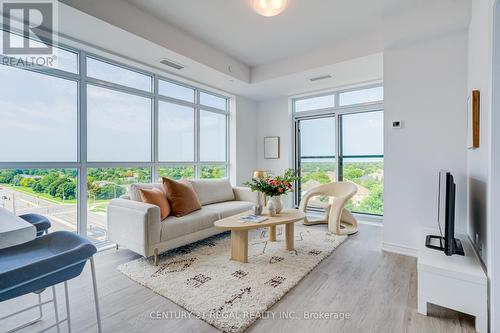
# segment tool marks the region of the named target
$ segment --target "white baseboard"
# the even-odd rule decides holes
[[[417,257],[417,249],[398,244],[383,242],[382,245],[382,250],[388,252],[395,253],[399,254],[413,257]]]
[[[368,221],[358,220],[358,224],[368,225],[378,227],[383,227],[383,226],[382,222],[378,222]]]

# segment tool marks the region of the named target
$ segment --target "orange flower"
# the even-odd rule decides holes
[[[281,193],[284,191],[282,190],[284,189],[280,188],[277,190]]]

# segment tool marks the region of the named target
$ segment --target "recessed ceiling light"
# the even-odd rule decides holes
[[[253,0],[253,7],[256,12],[261,15],[268,17],[275,16],[283,12],[286,8],[288,4],[288,0]]]

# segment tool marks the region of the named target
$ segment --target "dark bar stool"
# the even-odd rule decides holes
[[[3,320],[30,309],[39,308],[40,312],[40,317],[10,331],[12,332],[41,320],[42,314],[42,305],[54,302],[56,323],[40,332],[56,327],[59,333],[61,323],[67,321],[68,331],[71,332],[71,325],[67,281],[80,275],[87,261],[90,259],[98,332],[101,333],[101,326],[95,270],[93,256],[97,251],[96,247],[88,240],[74,233],[63,231],[58,231],[36,238],[32,241],[0,250],[0,302],[1,302],[33,292],[38,294],[39,300],[38,304],[1,318]],[[55,285],[64,281],[67,317],[59,321]],[[41,302],[40,293],[47,287],[52,287],[53,299],[46,302]]]
[[[33,224],[36,228],[37,232],[37,237],[41,236],[48,233],[48,229],[52,226],[50,220],[46,217],[42,215],[33,213],[27,213],[29,214],[25,214],[18,216],[29,223]]]

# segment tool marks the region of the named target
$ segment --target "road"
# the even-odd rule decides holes
[[[65,204],[53,202],[37,196],[18,191],[17,190],[0,186],[0,206],[13,212],[13,206],[15,203],[15,213],[19,215],[27,213],[37,213],[48,217],[52,223],[51,231],[63,230],[70,231],[77,231],[77,208],[76,204]],[[105,212],[99,213],[94,212],[87,210],[87,236],[96,241],[101,242],[106,240],[106,231],[107,227],[106,216]]]

